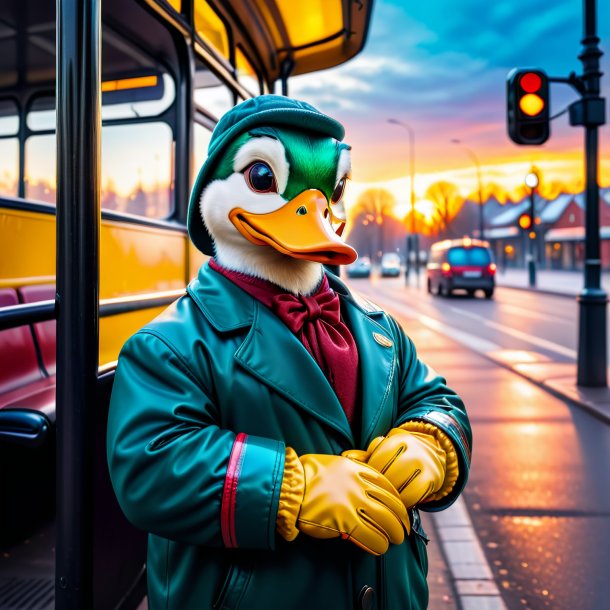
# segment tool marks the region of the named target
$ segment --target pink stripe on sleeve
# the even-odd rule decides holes
[[[228,548],[238,548],[235,531],[235,510],[238,484],[242,466],[245,447],[247,440],[247,434],[243,433],[239,433],[236,438],[232,448],[227,468],[223,491],[221,507],[221,532],[224,545]]]

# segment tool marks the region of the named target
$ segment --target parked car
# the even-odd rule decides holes
[[[369,257],[365,256],[358,258],[355,262],[348,266],[346,270],[348,278],[369,278],[371,273],[371,261]]]
[[[400,257],[397,253],[392,252],[388,253],[383,253],[381,260],[381,277],[396,277],[400,275],[400,266],[401,264]]]
[[[455,290],[465,290],[469,296],[474,296],[477,289],[483,290],[485,297],[489,299],[494,294],[496,265],[493,259],[493,254],[487,242],[468,238],[454,240],[446,240],[432,245],[427,269],[427,288],[429,293],[441,296],[449,296]]]

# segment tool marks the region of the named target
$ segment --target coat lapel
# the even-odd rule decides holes
[[[262,382],[270,386],[290,401],[342,434],[353,447],[354,441],[347,417],[334,391],[318,365],[302,344],[276,316],[264,306],[257,304],[254,322],[246,338],[235,354],[236,360],[248,371]]]
[[[348,420],[334,391],[318,365],[302,344],[272,312],[230,281],[204,265],[200,272],[198,280],[189,286],[189,292],[211,323],[220,331],[234,331],[239,328],[250,328],[244,340],[235,352],[235,358],[242,368],[295,405],[342,434],[353,448],[354,441]]]
[[[393,338],[387,329],[377,322],[375,318],[384,314],[381,310],[367,311],[348,298],[344,309],[348,324],[358,348],[361,385],[362,418],[360,446],[365,449],[373,438],[387,433],[391,427],[394,416],[394,406],[387,403],[391,400],[391,389],[396,371],[396,346]]]

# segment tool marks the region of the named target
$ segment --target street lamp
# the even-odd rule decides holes
[[[473,161],[475,164],[477,172],[478,191],[479,209],[479,237],[482,241],[484,238],[484,226],[483,203],[481,168],[479,160],[476,154],[471,149],[464,145],[460,139],[451,139],[451,143],[460,145]]]
[[[536,239],[535,216],[535,203],[534,201],[535,191],[539,183],[539,178],[536,172],[532,170],[525,177],[525,184],[530,190],[530,214],[531,222],[528,243],[528,253],[527,255],[528,265],[529,287],[536,287],[536,274],[535,251]]]
[[[411,218],[411,234],[412,242],[407,241],[405,280],[408,281],[410,266],[410,252],[409,243],[411,243],[415,253],[415,269],[418,285],[419,283],[419,249],[418,236],[416,231],[415,218],[415,195],[414,188],[415,166],[415,148],[414,139],[415,141],[414,131],[408,123],[390,117],[387,122],[391,124],[399,125],[408,131],[410,146],[410,194]]]

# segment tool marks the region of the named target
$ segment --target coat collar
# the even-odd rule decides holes
[[[257,301],[228,279],[211,269],[206,262],[201,268],[197,279],[189,284],[187,291],[210,323],[220,332],[230,332],[239,329],[250,329],[235,353],[235,358],[243,368],[263,383],[272,387],[290,401],[339,432],[353,447],[355,443],[347,418],[333,390],[317,364],[301,343],[269,309]],[[358,347],[361,373],[362,427],[360,446],[365,447],[374,436],[388,432],[382,417],[395,369],[394,363],[396,348],[389,332],[375,320],[384,314],[378,307],[352,294],[336,276],[327,273],[330,286],[339,294],[349,327]],[[297,396],[293,388],[299,388]]]

